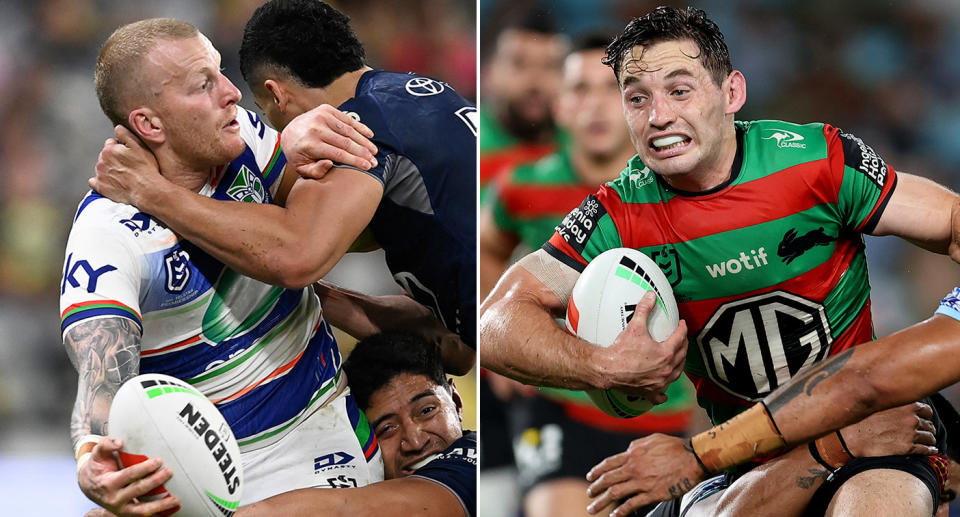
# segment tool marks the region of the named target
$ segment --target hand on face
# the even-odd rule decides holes
[[[316,179],[322,178],[329,170],[335,162],[365,170],[375,167],[377,163],[375,155],[378,151],[376,147],[369,139],[373,137],[373,132],[365,125],[332,106],[323,104],[293,119],[283,130],[281,136],[281,144],[288,161],[300,176]]]

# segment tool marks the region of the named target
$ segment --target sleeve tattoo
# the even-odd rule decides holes
[[[71,436],[74,443],[86,434],[107,435],[107,421],[110,405],[121,384],[138,373],[140,361],[140,332],[134,323],[125,318],[104,318],[81,323],[69,330],[64,338],[64,344],[71,361],[79,373],[78,390],[71,420]]]

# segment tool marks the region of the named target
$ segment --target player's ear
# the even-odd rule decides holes
[[[745,103],[746,99],[746,79],[740,71],[735,70],[730,73],[721,86],[727,101],[727,107],[725,111],[727,115],[733,114],[739,111]]]
[[[146,142],[159,144],[164,142],[165,138],[162,122],[158,116],[148,108],[142,107],[131,111],[128,117],[128,126],[132,131]]]
[[[266,79],[264,82],[264,86],[281,113],[286,112],[287,105],[290,100],[290,94],[283,84],[273,79]]]
[[[461,422],[463,421],[463,403],[461,398],[458,392],[453,378],[449,378],[448,381],[451,396],[457,410],[458,417]]]

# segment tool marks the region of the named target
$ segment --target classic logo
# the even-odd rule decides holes
[[[709,377],[715,383],[726,391],[738,397],[753,401],[759,400],[786,382],[802,368],[815,363],[828,356],[832,340],[829,324],[823,307],[818,303],[784,291],[776,291],[723,304],[713,314],[696,339]]]
[[[650,256],[665,275],[672,287],[676,287],[680,282],[682,278],[682,274],[680,264],[679,257],[675,249],[672,245],[664,245],[663,247],[652,252]]]
[[[647,185],[654,181],[654,177],[652,171],[646,166],[640,170],[632,168],[629,173],[628,179],[630,182],[633,189],[638,189]]]
[[[265,192],[262,184],[260,180],[245,164],[240,170],[229,187],[226,192],[228,196],[237,201],[246,202],[262,203],[265,199]]]
[[[68,255],[64,270],[64,275],[61,286],[61,294],[65,294],[66,285],[69,283],[71,287],[76,288],[81,286],[76,274],[80,269],[85,273],[87,280],[86,290],[91,293],[96,291],[99,278],[104,274],[118,269],[114,266],[107,264],[99,268],[95,268],[86,260],[72,261],[72,252]]]
[[[823,226],[814,230],[812,230],[799,237],[796,229],[791,229],[787,231],[779,244],[777,254],[780,256],[784,263],[789,264],[804,253],[816,246],[826,246],[837,239],[825,234]]]
[[[436,95],[443,92],[446,89],[444,83],[425,77],[415,77],[407,81],[405,88],[409,94],[420,97]]]
[[[774,130],[767,130],[772,134],[762,139],[769,140],[771,139],[776,140],[778,148],[793,148],[806,149],[806,144],[803,142],[804,138],[803,136],[793,132],[781,129]]]
[[[347,453],[340,451],[314,458],[314,466],[315,472],[319,472],[346,465],[355,459],[353,456]]]
[[[186,251],[179,249],[175,249],[165,255],[164,259],[166,274],[166,284],[165,289],[171,293],[180,293],[186,286],[191,276],[189,265],[190,256]]]

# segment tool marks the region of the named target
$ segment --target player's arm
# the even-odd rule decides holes
[[[318,515],[333,517],[380,517],[386,515],[414,515],[428,517],[469,517],[455,494],[440,484],[418,477],[406,477],[375,483],[364,487],[344,489],[302,489],[284,493],[239,509],[235,517],[284,516],[295,517],[299,516],[310,517]]]
[[[593,469],[587,477],[594,495],[601,493],[605,483],[595,485],[601,477],[623,465],[629,457],[648,466],[634,491],[640,504],[670,498],[686,492],[707,475],[716,473],[787,446],[800,444],[860,420],[877,411],[914,401],[960,381],[960,364],[955,360],[960,352],[960,321],[948,316],[938,314],[929,319],[886,337],[843,352],[801,373],[755,406],[726,422],[687,440],[656,434],[633,442],[629,456],[609,458]]]
[[[480,296],[483,297],[490,293],[509,265],[509,261],[511,254],[519,242],[518,237],[513,233],[503,230],[496,222],[493,211],[493,203],[488,203],[481,210],[478,220],[478,244],[477,259],[479,272],[480,290]]]
[[[476,352],[462,341],[459,336],[444,327],[431,310],[405,295],[371,296],[349,290],[325,281],[321,280],[314,284],[314,288],[321,300],[325,317],[330,323],[358,340],[373,334],[384,331],[404,331],[418,334],[435,343],[439,346],[445,371],[454,375],[465,375],[473,366],[475,362]]]
[[[871,234],[876,235],[895,235],[908,240],[928,250],[943,254],[950,252],[954,260],[960,261],[960,200],[957,194],[929,179],[900,172],[897,176],[897,185]]]
[[[71,433],[78,462],[78,481],[81,489],[88,498],[117,515],[148,515],[175,507],[179,502],[175,499],[138,503],[134,499],[143,485],[161,484],[167,481],[173,473],[162,466],[162,461],[154,458],[122,470],[118,469],[113,453],[123,445],[119,440],[106,436],[110,405],[121,384],[138,373],[140,357],[140,333],[136,325],[128,318],[100,318],[78,323],[65,333],[64,342],[69,358],[79,374],[77,395],[71,419]]]
[[[665,388],[681,374],[686,350],[686,326],[682,321],[677,330],[663,343],[654,342],[646,328],[646,320],[655,300],[652,295],[645,296],[637,305],[637,314],[610,348],[597,347],[566,332],[555,323],[554,317],[562,317],[578,273],[540,249],[522,259],[511,267],[481,306],[479,331],[481,360],[484,367],[528,384],[576,389],[603,388],[618,388],[642,393],[659,402],[663,402]]]

